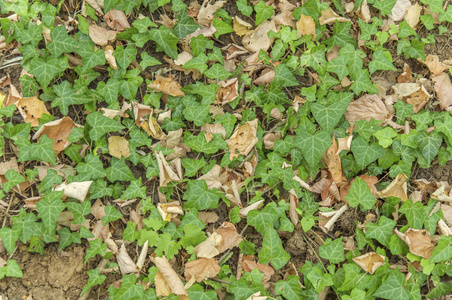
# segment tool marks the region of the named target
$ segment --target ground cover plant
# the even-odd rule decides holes
[[[176,0],[53,0],[47,1],[1,0],[0,79],[1,124],[0,151],[0,298],[7,299],[296,299],[433,299],[452,294],[452,172],[452,103],[450,25],[452,21],[452,5],[442,0],[293,1],[289,0],[188,1]]]

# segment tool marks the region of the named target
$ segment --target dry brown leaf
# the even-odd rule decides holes
[[[84,181],[82,182],[73,182],[68,184],[64,183],[61,184],[55,188],[55,191],[64,191],[64,196],[74,198],[82,202],[86,199],[90,187],[92,183],[92,181]]]
[[[249,51],[255,53],[261,51],[259,50],[267,51],[273,43],[274,38],[268,38],[268,32],[271,31],[277,32],[275,21],[272,20],[270,21],[267,20],[262,23],[255,29],[249,32],[243,37],[242,42],[243,46]]]
[[[211,124],[207,123],[201,127],[201,131],[205,131],[206,133],[213,134],[221,134],[224,139],[226,136],[226,131],[222,124],[221,123],[217,123]]]
[[[159,270],[156,274],[155,279],[156,293],[158,297],[165,297],[169,296],[172,292],[172,291],[166,280],[160,271]]]
[[[101,16],[104,14],[102,8],[104,7],[103,4],[104,1],[102,0],[85,0],[87,4],[88,4],[95,10],[96,14],[96,15]],[[85,7],[83,7],[82,10],[83,11],[85,10]],[[82,15],[86,17],[86,16],[83,12]],[[63,7],[65,6],[64,4]]]
[[[179,66],[182,66],[187,62],[193,58],[193,55],[186,51],[184,51],[179,54],[177,59],[175,60],[174,61],[175,64]]]
[[[413,82],[413,79],[411,70],[408,64],[404,63],[404,71],[402,74],[398,76],[397,81],[399,83],[404,83]]]
[[[186,263],[184,272],[185,278],[188,282],[193,276],[196,282],[201,282],[206,279],[214,277],[219,274],[221,268],[216,260],[212,258],[199,258],[195,260]]]
[[[334,182],[338,185],[342,185],[343,181],[345,181],[343,178],[342,166],[341,161],[339,154],[337,154],[338,150],[338,146],[335,138],[333,135],[332,140],[332,144],[323,155],[322,158],[322,162],[327,166],[328,170],[329,170]]]
[[[162,130],[160,126],[157,122],[155,118],[151,115],[149,118],[149,122],[145,121],[141,124],[141,127],[151,136],[155,139],[161,140],[166,136]]]
[[[264,135],[263,140],[264,145],[265,149],[273,149],[275,141],[279,139],[281,139],[281,132],[272,132]]]
[[[202,257],[207,258],[212,258],[221,253],[219,251],[217,248],[222,242],[222,236],[214,232],[204,241],[196,246],[194,249],[194,252],[198,258]]]
[[[441,206],[440,206],[443,213],[444,218],[446,222],[450,225],[452,225],[452,206],[446,203],[441,203]]]
[[[162,93],[167,94],[174,97],[181,97],[185,96],[185,93],[181,91],[181,87],[178,82],[174,81],[171,77],[165,77],[158,75],[156,75],[156,80],[152,82],[148,85],[150,88]]]
[[[218,221],[219,217],[215,212],[209,212],[201,211],[199,212],[198,213],[198,217],[205,225],[214,223]]]
[[[278,25],[288,26],[292,28],[295,28],[296,24],[296,21],[291,10],[285,10],[276,15],[272,16],[272,20],[275,21],[275,24]]]
[[[436,92],[438,98],[440,102],[440,107],[441,109],[445,109],[450,106],[452,105],[452,84],[449,77],[446,73],[441,73],[441,74],[433,76],[432,75],[432,80],[434,83],[434,88]]]
[[[11,157],[10,159],[4,162],[0,163],[0,175],[5,175],[5,174],[8,170],[12,169],[17,172],[20,173],[20,170],[15,157]]]
[[[419,61],[427,66],[430,72],[434,75],[440,75],[444,71],[452,66],[439,61],[439,57],[436,55],[428,54],[425,61],[423,61],[420,59],[417,60]]]
[[[155,153],[158,163],[159,169],[159,173],[160,185],[158,186],[166,186],[169,182],[174,181],[178,181],[182,180],[180,178],[171,167],[168,163],[164,157],[163,153],[161,151],[157,153]]]
[[[371,118],[378,120],[384,120],[388,117],[389,112],[382,100],[376,95],[364,95],[355,101],[351,102],[348,107],[345,116],[346,120],[352,125],[357,121],[361,120],[365,120],[370,121]]]
[[[206,27],[210,26],[214,18],[214,15],[217,10],[222,7],[227,2],[225,1],[216,1],[213,5],[208,2],[210,1],[204,1],[201,7],[197,16],[198,20],[198,24],[202,25],[202,26]]]
[[[364,0],[359,10],[359,14],[361,19],[365,22],[367,23],[368,22],[371,20],[370,10],[366,0]],[[354,10],[354,4],[353,2],[349,2],[351,10]],[[347,13],[350,10],[346,8]]]
[[[256,135],[257,133],[258,120],[256,118],[255,120],[246,122],[244,125],[239,125],[234,131],[230,138],[226,141],[228,145],[230,152],[230,159],[231,161],[236,158],[240,155],[247,155],[257,143],[258,139]],[[238,153],[235,152],[238,151]]]
[[[322,10],[321,15],[321,16],[319,19],[319,24],[321,25],[330,24],[334,24],[336,21],[341,22],[348,22],[351,20],[343,17],[342,17],[336,13],[330,8],[326,9],[328,10]]]
[[[165,15],[160,15],[160,20],[155,22],[158,24],[161,24],[169,29],[170,29],[175,25],[177,21],[173,19],[171,19],[168,15],[164,14]]]
[[[265,264],[257,263],[255,262],[254,257],[255,256],[250,255],[249,256],[245,256],[243,257],[241,262],[242,270],[246,272],[250,272],[255,269],[257,269],[263,273],[262,284],[264,284],[268,282],[273,274],[275,273],[274,269],[270,266]]]
[[[0,87],[3,88],[4,88],[12,83],[11,80],[9,73],[8,74],[0,79]]]
[[[239,16],[235,16],[233,19],[233,29],[238,36],[242,36],[249,32],[249,30],[252,26],[252,25],[238,17]]]
[[[25,123],[31,123],[31,127],[35,127],[39,125],[39,118],[41,118],[43,114],[51,115],[47,110],[44,102],[40,100],[36,97],[26,97],[28,98],[23,98],[19,100],[16,104],[18,108],[20,113],[24,119]]]
[[[271,83],[276,75],[276,74],[274,70],[275,69],[267,68],[262,71],[260,76],[259,77],[255,79],[253,83],[257,85],[266,85]]]
[[[392,196],[400,198],[404,203],[407,199],[407,183],[406,181],[408,177],[405,174],[401,173],[403,174],[398,174],[397,176],[383,191],[379,192],[379,196],[383,198],[386,198]]]
[[[377,269],[385,264],[385,256],[380,255],[374,252],[370,252],[355,258],[352,260],[366,272],[373,274]]]
[[[225,173],[220,174],[221,170],[221,166],[217,165],[215,165],[211,170],[202,176],[197,179],[198,180],[204,180],[206,183],[208,188],[211,189],[215,188],[220,189],[222,185],[226,182],[227,178],[227,174]]]
[[[106,216],[105,210],[105,206],[100,199],[99,200],[98,198],[92,206],[91,213],[97,220],[101,220],[104,216]]]
[[[290,205],[289,210],[289,217],[291,221],[294,225],[297,225],[299,221],[300,216],[297,212],[296,210],[298,207],[298,198],[294,190],[292,188],[289,192],[289,201]]]
[[[108,147],[110,155],[119,159],[123,156],[126,158],[130,156],[129,143],[124,137],[116,136],[110,136],[108,139]]]
[[[304,35],[311,35],[311,39],[315,41],[316,36],[315,23],[312,17],[304,15],[301,15],[300,21],[299,19],[296,24],[298,36],[300,38]]]
[[[114,49],[113,48],[111,45],[108,45],[104,50],[105,58],[108,63],[113,69],[117,69],[116,59],[113,54]]]
[[[232,79],[225,81],[220,82],[220,87],[217,92],[216,96],[216,100],[214,104],[218,104],[223,105],[231,102],[235,100],[238,96],[238,79],[236,78],[232,78]]]
[[[233,224],[228,222],[224,222],[215,232],[221,236],[222,238],[221,242],[217,247],[220,253],[238,246],[243,239],[243,238],[237,231],[237,230]]]
[[[349,151],[350,149],[351,144],[353,137],[353,135],[349,135],[348,137],[344,138],[338,138],[338,149],[336,153],[336,154],[340,154],[343,151]]]
[[[106,14],[103,17],[109,27],[114,30],[119,31],[123,31],[127,28],[131,27],[124,12],[119,10],[114,9],[110,9],[110,11]]]
[[[116,31],[108,30],[96,25],[91,25],[89,28],[89,35],[93,42],[98,45],[103,46],[105,46],[112,42],[114,42],[116,38]]]
[[[172,201],[174,202],[166,203],[158,203],[157,205],[157,209],[159,213],[164,221],[171,221],[172,217],[177,217],[177,215],[184,215],[184,211],[180,205],[179,201]]]
[[[175,271],[173,270],[165,256],[161,257],[156,257],[155,260],[155,264],[163,277],[166,281],[172,292],[177,295],[187,295],[187,293],[181,280]]]
[[[404,234],[395,229],[396,234],[408,245],[411,253],[422,257],[428,259],[430,259],[431,254],[435,247],[435,246],[432,242],[429,232],[426,230],[422,230],[409,228]]]
[[[53,147],[56,154],[58,154],[66,148],[72,143],[67,140],[67,138],[71,133],[73,128],[82,127],[82,126],[77,124],[72,121],[70,117],[66,116],[64,118],[50,122],[45,124],[33,135],[32,139],[37,139],[44,134],[48,137],[54,140]]]
[[[420,88],[420,89],[409,96],[403,99],[403,100],[412,105],[413,105],[413,111],[414,113],[418,113],[421,109],[423,109],[428,102],[432,95],[431,96],[422,84]]]
[[[141,127],[142,123],[147,121],[146,120],[144,117],[145,117],[153,113],[153,109],[149,106],[138,103],[139,102],[132,101],[132,104],[135,121],[137,126]]]
[[[420,20],[420,13],[422,9],[422,7],[416,2],[414,5],[410,6],[405,17],[405,19],[410,26],[414,29],[416,29],[416,27]]]
[[[397,22],[403,20],[408,10],[411,6],[411,4],[410,0],[397,0],[391,11],[391,13],[389,16],[393,21]]]

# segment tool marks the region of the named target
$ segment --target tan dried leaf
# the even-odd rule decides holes
[[[96,15],[101,16],[104,14],[102,8],[104,7],[103,2],[105,1],[101,0],[86,0],[87,5],[88,4],[95,10],[96,14]],[[83,6],[82,11],[86,9]],[[87,15],[81,14],[85,16]]]
[[[201,211],[199,212],[198,213],[198,217],[205,225],[214,223],[218,221],[219,217],[215,212],[209,212]]]
[[[294,225],[297,225],[299,221],[300,216],[297,212],[296,210],[298,207],[298,198],[294,190],[292,188],[289,192],[289,201],[290,205],[289,210],[289,217],[291,221]]]
[[[210,1],[204,1],[201,7],[197,16],[198,20],[198,24],[202,25],[202,26],[206,27],[210,26],[214,18],[214,15],[217,10],[222,7],[227,2],[225,1],[216,1],[213,5],[208,2]]]
[[[113,54],[114,49],[113,48],[111,45],[108,45],[104,50],[105,58],[108,63],[113,69],[117,69],[116,59]]]
[[[371,118],[378,120],[384,120],[388,117],[389,112],[382,100],[376,95],[364,95],[355,101],[351,102],[348,107],[345,116],[346,120],[352,125],[357,121],[361,120],[365,120],[370,121]]]
[[[342,17],[336,13],[330,8],[326,9],[328,10],[322,10],[321,15],[321,16],[319,19],[319,24],[321,25],[330,24],[334,24],[336,21],[341,22],[348,22],[351,20],[343,17]]]
[[[214,277],[219,274],[221,268],[216,260],[212,258],[199,258],[195,260],[186,263],[184,272],[185,278],[188,282],[193,276],[196,282],[201,282],[206,279]]]
[[[225,81],[220,82],[220,87],[216,95],[216,100],[214,104],[218,104],[223,105],[231,102],[235,100],[238,96],[238,79],[236,78],[232,78],[232,79]]]
[[[185,92],[181,91],[181,87],[178,82],[174,81],[171,77],[165,77],[158,75],[156,75],[156,80],[152,82],[148,85],[150,88],[162,93],[170,95],[174,97],[181,97],[185,96]]]
[[[399,197],[404,203],[407,199],[407,183],[406,181],[408,177],[405,174],[401,173],[403,174],[398,174],[397,176],[383,191],[379,192],[379,196],[383,198],[386,198],[390,196]]]
[[[419,61],[427,66],[430,72],[434,75],[440,75],[442,72],[451,67],[451,65],[439,61],[439,57],[436,55],[428,54],[425,61],[423,61],[420,59],[417,60]]]
[[[64,183],[61,184],[55,188],[55,191],[64,191],[64,196],[74,198],[82,202],[86,199],[90,187],[92,183],[92,181],[84,181],[82,182],[73,182],[68,184]]]
[[[227,178],[227,174],[225,173],[220,174],[221,170],[221,166],[217,165],[215,165],[211,170],[202,176],[197,179],[198,180],[204,180],[206,183],[208,188],[211,189],[215,188],[220,189],[221,186],[226,182]]]
[[[275,21],[275,24],[278,25],[288,26],[292,28],[295,28],[296,24],[296,21],[291,10],[286,10],[281,12],[275,16],[272,16],[272,20]]]
[[[171,167],[168,163],[164,157],[163,153],[161,151],[157,153],[155,153],[158,163],[159,169],[159,173],[160,185],[158,186],[166,186],[169,182],[174,181],[178,181],[182,180],[180,178]]]
[[[240,18],[241,17],[235,16],[233,19],[233,29],[238,36],[242,36],[249,32],[249,30],[252,26],[252,25],[245,21]]]
[[[159,270],[156,274],[155,279],[156,293],[158,297],[165,297],[169,296],[172,292],[172,291],[166,280],[160,271]]]
[[[449,77],[446,73],[440,73],[442,74],[432,76],[432,80],[434,83],[434,88],[436,92],[438,98],[440,102],[440,109],[444,109],[452,105],[452,84]]]
[[[254,80],[254,84],[259,85],[266,85],[271,83],[276,75],[275,71],[274,70],[270,68],[267,68],[262,71],[260,76]]]
[[[74,123],[70,117],[66,116],[64,118],[50,122],[45,124],[33,135],[32,139],[37,139],[44,134],[48,137],[54,140],[53,147],[56,154],[58,154],[66,148],[72,143],[67,140],[67,138],[71,133],[73,128],[82,127],[81,125]]]
[[[404,99],[409,104],[413,105],[413,111],[414,113],[418,113],[421,109],[423,109],[428,102],[432,95],[431,96],[422,84],[420,88],[420,89]]]
[[[224,222],[215,232],[221,236],[222,238],[221,242],[217,247],[220,253],[238,246],[243,239],[243,238],[237,231],[237,230],[233,224],[228,222]]]
[[[220,254],[219,250],[216,248],[221,245],[222,241],[222,236],[214,232],[204,241],[196,246],[194,249],[194,252],[198,258],[202,257],[207,258],[212,258],[219,254]]]
[[[281,139],[281,132],[271,132],[273,133],[268,133],[264,135],[263,140],[263,144],[264,142],[265,149],[273,149],[275,141],[279,139]]]
[[[274,269],[270,266],[265,264],[257,263],[255,262],[254,257],[255,256],[250,255],[248,256],[244,256],[241,263],[242,267],[242,270],[246,272],[251,272],[252,270],[257,269],[263,273],[264,275],[262,279],[262,284],[264,284],[268,282],[273,274],[275,273]]]
[[[403,20],[408,10],[411,6],[411,4],[410,0],[397,0],[391,11],[391,13],[390,17],[393,21],[397,22]]]
[[[405,17],[405,19],[410,26],[414,29],[416,29],[416,27],[420,20],[420,13],[422,9],[422,7],[416,2],[414,5],[410,6]]]
[[[215,134],[221,134],[224,139],[226,136],[226,131],[222,124],[220,123],[209,124],[207,123],[201,127],[201,131],[205,131],[206,133]]]
[[[177,59],[175,60],[174,61],[175,64],[179,66],[182,66],[187,62],[193,58],[193,55],[186,51],[184,51],[179,54]]]
[[[116,256],[119,267],[122,274],[127,274],[136,273],[140,271],[127,252],[126,247],[125,249],[125,244],[122,244],[122,245],[119,250],[119,252]]]
[[[377,269],[385,264],[385,256],[380,255],[374,252],[370,252],[355,258],[352,260],[366,272],[373,274]]]
[[[167,259],[164,255],[163,257],[156,257],[155,260],[155,264],[163,277],[166,281],[172,292],[177,295],[187,295],[187,293],[181,280],[177,274],[172,268]]]
[[[304,15],[301,15],[300,21],[299,19],[296,24],[298,36],[300,38],[304,35],[310,35],[312,36],[312,40],[315,40],[316,36],[315,23],[312,17]]]
[[[275,22],[274,20],[269,21],[267,20],[262,23],[255,29],[249,32],[243,37],[242,42],[243,46],[249,51],[254,53],[261,51],[259,50],[267,51],[273,43],[274,38],[268,38],[268,32],[271,31],[278,32]]]
[[[16,104],[18,108],[20,113],[24,119],[25,123],[31,123],[31,127],[35,127],[39,125],[39,118],[41,118],[43,114],[51,114],[47,110],[44,102],[40,100],[36,97],[26,97],[28,98],[23,98],[19,100]]]
[[[333,135],[332,140],[332,144],[323,155],[322,158],[322,162],[327,166],[328,170],[329,170],[334,182],[339,185],[341,185],[344,180],[343,175],[341,161],[339,154],[337,154],[338,150],[338,146],[335,138]]]
[[[444,218],[446,222],[450,225],[452,225],[452,206],[449,206],[451,205],[445,203],[441,203],[441,206],[440,206],[443,213]]]
[[[124,137],[116,136],[110,136],[108,139],[108,147],[110,155],[119,159],[123,156],[126,158],[130,156],[129,143]]]
[[[17,172],[20,173],[20,171],[19,167],[17,163],[17,159],[15,157],[11,157],[10,159],[4,162],[0,163],[0,175],[5,175],[5,174],[8,170],[12,169]]]
[[[410,68],[408,64],[404,63],[404,71],[402,74],[398,76],[397,81],[399,83],[404,83],[413,82],[412,73]]]
[[[350,149],[351,144],[353,137],[353,135],[349,135],[348,137],[344,138],[338,138],[338,149],[336,153],[336,154],[340,154],[343,151],[349,151]]]
[[[127,28],[131,27],[124,12],[119,10],[114,9],[110,9],[110,11],[106,14],[103,17],[109,27],[114,30],[119,31],[123,31]]]
[[[89,35],[93,42],[98,45],[102,46],[106,46],[110,43],[115,41],[117,32],[116,31],[108,30],[96,25],[91,25],[89,28]]]
[[[432,242],[429,232],[426,230],[422,230],[409,228],[404,234],[395,229],[396,234],[408,245],[411,253],[422,257],[428,259],[430,259],[431,254],[435,247],[435,246]]]
[[[230,159],[231,161],[235,158],[239,157],[239,155],[247,155],[257,143],[258,139],[256,135],[257,133],[258,120],[256,118],[255,120],[246,122],[243,126],[239,125],[234,131],[231,137],[226,141],[228,145],[230,152]],[[238,151],[238,153],[235,152]]]

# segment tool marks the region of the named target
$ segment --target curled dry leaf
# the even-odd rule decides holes
[[[391,13],[390,17],[393,21],[397,22],[403,20],[408,10],[411,6],[411,4],[410,0],[397,0],[391,11]]]
[[[169,296],[172,292],[172,291],[166,280],[160,271],[159,270],[156,274],[155,278],[156,294],[159,297],[165,297]]]
[[[116,31],[114,31],[108,30],[96,25],[91,25],[89,28],[89,35],[93,42],[98,45],[103,46],[105,46],[114,41],[115,41],[116,37]]]
[[[263,204],[264,200],[260,200],[255,202],[254,202],[248,206],[240,209],[239,213],[241,217],[246,217],[251,210],[257,209]]]
[[[242,270],[246,272],[250,272],[255,269],[257,269],[263,273],[264,275],[262,279],[262,284],[264,284],[268,282],[273,274],[275,273],[274,269],[270,266],[265,264],[257,263],[255,262],[254,257],[253,255],[248,255],[243,257],[241,262]]]
[[[291,10],[286,10],[281,12],[275,16],[272,17],[272,20],[275,21],[275,24],[278,25],[288,26],[292,28],[294,28],[296,25],[296,21]]]
[[[137,126],[141,127],[144,122],[146,122],[146,120],[147,119],[143,118],[153,113],[153,109],[149,106],[141,104],[135,101],[132,101],[132,104],[135,121]]]
[[[105,210],[105,206],[101,200],[99,199],[98,198],[92,206],[91,213],[97,220],[101,220],[104,216],[106,216]]]
[[[397,81],[399,83],[404,83],[413,82],[413,79],[411,70],[408,64],[404,63],[404,71],[402,74],[398,76]]]
[[[108,45],[104,50],[105,58],[108,63],[113,69],[117,69],[116,59],[113,54],[114,49],[113,48],[111,45]]]
[[[109,27],[114,30],[119,31],[123,31],[127,28],[131,27],[124,12],[119,10],[114,9],[110,9],[110,11],[106,14],[103,17]]]
[[[206,279],[214,277],[219,274],[221,268],[216,260],[212,258],[199,258],[195,260],[186,263],[184,272],[185,278],[188,282],[193,276],[196,282],[201,282]]]
[[[163,153],[161,151],[155,154],[155,155],[157,159],[159,168],[159,173],[160,185],[158,186],[166,186],[169,182],[174,181],[181,181],[180,177],[179,177],[168,163],[164,157]]]
[[[181,97],[185,96],[185,93],[181,91],[181,87],[178,82],[174,81],[171,77],[166,77],[158,75],[156,75],[156,80],[152,82],[148,85],[150,88],[168,95],[175,97]]]
[[[123,156],[126,158],[130,156],[129,143],[124,137],[116,136],[110,136],[108,139],[108,147],[110,155],[119,159]]]
[[[31,123],[31,127],[35,127],[39,125],[39,118],[41,118],[43,114],[51,114],[47,110],[44,102],[40,100],[36,97],[28,97],[26,98],[21,98],[16,104],[21,115],[26,123]]]
[[[61,119],[52,121],[43,125],[33,136],[32,139],[37,139],[44,134],[48,137],[54,140],[53,147],[55,154],[58,154],[66,148],[72,143],[67,140],[67,138],[71,133],[73,128],[82,127],[81,125],[74,123],[70,117],[67,116]]]
[[[233,20],[233,29],[238,36],[242,36],[246,34],[252,26],[252,25],[245,21],[240,18],[241,17],[235,16]]]
[[[370,10],[366,0],[364,0],[359,10],[359,16],[363,21],[367,23],[368,22],[371,20]],[[348,6],[346,4],[345,10],[348,12],[350,12],[354,10],[354,3],[352,2],[347,3],[352,5]]]
[[[348,137],[344,138],[338,138],[337,140],[338,144],[338,148],[336,153],[337,155],[341,153],[343,151],[349,151],[351,146],[352,138],[353,140],[353,135],[349,135]]]
[[[237,230],[233,224],[228,222],[224,222],[215,232],[221,236],[222,237],[221,242],[217,247],[220,253],[238,246],[243,239],[243,238],[237,231]]]
[[[226,182],[227,178],[227,174],[225,173],[221,173],[220,175],[221,170],[221,166],[217,165],[215,165],[211,170],[202,176],[197,179],[200,180],[204,180],[206,183],[208,188],[211,189],[215,188],[220,189],[222,185]]]
[[[446,222],[450,225],[452,225],[452,206],[446,203],[441,203],[441,205],[440,206],[443,213],[444,218]]]
[[[165,14],[164,15],[160,15],[160,20],[158,21],[155,22],[159,24],[160,24],[170,29],[176,24],[176,20],[172,19]]]
[[[206,27],[210,26],[214,18],[214,15],[217,10],[222,7],[227,2],[225,1],[217,1],[213,4],[210,4],[209,1],[204,1],[201,7],[197,16],[198,20],[198,24],[202,25],[202,26]]]
[[[201,127],[201,131],[205,131],[206,133],[215,134],[221,134],[224,139],[226,136],[226,131],[222,124],[221,123],[217,123],[211,124],[206,123]]]
[[[338,153],[337,155],[338,150],[338,146],[335,138],[333,135],[332,140],[332,144],[323,155],[322,160],[322,161],[327,167],[334,181],[337,185],[341,185],[344,180],[343,177],[341,159]]]
[[[239,125],[235,130],[230,138],[226,141],[228,145],[230,152],[230,159],[231,161],[236,158],[240,155],[247,155],[257,143],[258,139],[256,135],[257,133],[258,120],[256,118],[255,120],[246,122],[244,125]]]
[[[198,213],[198,217],[205,225],[214,223],[218,221],[219,217],[215,212],[209,212],[201,211],[199,212]]]
[[[68,197],[74,198],[82,202],[86,199],[90,187],[92,183],[92,181],[86,181],[82,182],[73,182],[68,184],[64,183],[61,184],[55,188],[55,191],[64,191],[64,195]]]
[[[421,109],[423,109],[428,102],[431,97],[432,99],[432,95],[428,93],[428,92],[423,85],[421,85],[419,90],[415,92],[409,96],[404,98],[403,100],[412,105],[413,105],[413,111],[414,113],[418,113]]]
[[[274,38],[268,38],[268,32],[272,31],[277,32],[276,26],[273,20],[269,21],[267,20],[262,23],[255,29],[249,32],[243,37],[242,42],[243,46],[249,51],[254,53],[261,51],[259,50],[267,51],[273,43]]]
[[[248,297],[246,300],[265,300],[269,298],[266,296],[261,296],[261,292],[259,291],[255,293]]]
[[[103,0],[85,0],[86,2],[87,3],[95,10],[96,14],[96,15],[101,16],[104,14],[102,8],[104,7]],[[85,7],[83,7],[82,10],[83,12],[85,9]],[[83,13],[82,14],[83,16],[87,16]]]
[[[11,80],[10,76],[8,73],[7,75],[1,78],[0,81],[0,87],[3,88],[4,88],[12,83]]]
[[[169,222],[173,216],[182,215],[184,214],[184,212],[178,201],[174,201],[176,202],[166,203],[158,203],[157,205],[157,209],[163,220]]]
[[[140,270],[133,261],[128,254],[124,244],[123,243],[119,250],[119,252],[116,256],[119,267],[122,274],[127,274],[136,273],[140,271]]]
[[[177,59],[175,61],[174,59],[174,64],[178,65],[179,66],[183,66],[187,62],[193,58],[193,55],[186,51],[184,51],[179,54]]]
[[[355,258],[352,260],[366,272],[373,274],[377,269],[385,264],[385,256],[380,255],[374,252],[370,252]]]
[[[204,241],[199,244],[194,248],[194,252],[198,258],[202,257],[207,258],[212,258],[219,254],[220,254],[219,250],[216,248],[221,245],[222,241],[222,236],[215,232],[214,232]]]
[[[273,149],[275,141],[282,138],[280,137],[282,136],[281,132],[272,132],[264,135],[263,140],[264,145],[265,149]]]
[[[419,61],[427,66],[432,75],[440,75],[444,71],[452,66],[450,65],[439,61],[439,57],[436,55],[428,54],[425,61],[418,59],[418,61]]]
[[[15,157],[11,157],[10,159],[4,162],[0,163],[0,175],[5,175],[5,174],[8,170],[12,169],[17,172],[20,173],[20,171],[19,167],[17,163],[17,159]]]
[[[364,120],[370,121],[371,118],[378,120],[384,120],[388,117],[389,112],[382,100],[376,95],[364,95],[355,101],[351,102],[348,107],[345,116],[346,120],[353,126],[355,121]]]
[[[407,183],[406,181],[408,177],[405,174],[401,173],[403,174],[398,174],[397,176],[383,191],[379,192],[379,196],[383,198],[386,198],[392,196],[400,198],[404,203],[407,199]]]
[[[330,8],[326,9],[328,10],[324,10],[321,12],[321,16],[319,19],[319,24],[321,25],[330,24],[334,24],[336,21],[341,22],[348,22],[351,20],[343,17],[342,17],[336,13]]]
[[[155,264],[168,285],[173,293],[177,295],[187,295],[187,293],[181,280],[175,271],[173,270],[165,256],[161,257],[156,257],[155,260]]]
[[[310,35],[312,36],[312,40],[315,40],[316,36],[315,23],[312,17],[304,15],[301,15],[300,21],[299,19],[296,24],[298,36],[300,38],[304,35]]]
[[[299,215],[296,211],[296,210],[298,207],[298,198],[294,190],[292,188],[289,192],[289,200],[290,204],[289,211],[289,215],[290,219],[294,225],[297,225],[299,221]]]
[[[225,81],[220,82],[220,87],[216,95],[216,100],[214,104],[218,104],[223,105],[231,102],[235,100],[238,96],[238,79],[236,78],[232,78],[232,79]]]
[[[428,259],[430,259],[431,254],[435,247],[435,246],[432,242],[429,232],[426,230],[413,229],[411,228],[404,233],[402,233],[395,229],[396,234],[408,245],[411,253],[422,257]]]
[[[440,107],[441,109],[445,109],[450,106],[452,105],[452,84],[449,77],[446,73],[441,73],[438,75],[432,76],[432,80],[434,83],[434,88],[436,92],[438,98],[440,102]]]

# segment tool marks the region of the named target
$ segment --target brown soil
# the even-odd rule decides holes
[[[438,164],[433,165],[431,168],[425,169],[421,168],[418,166],[414,166],[411,178],[411,180],[419,179],[423,179],[434,182],[445,181],[451,184],[452,182],[452,161],[448,161],[443,167]]]

